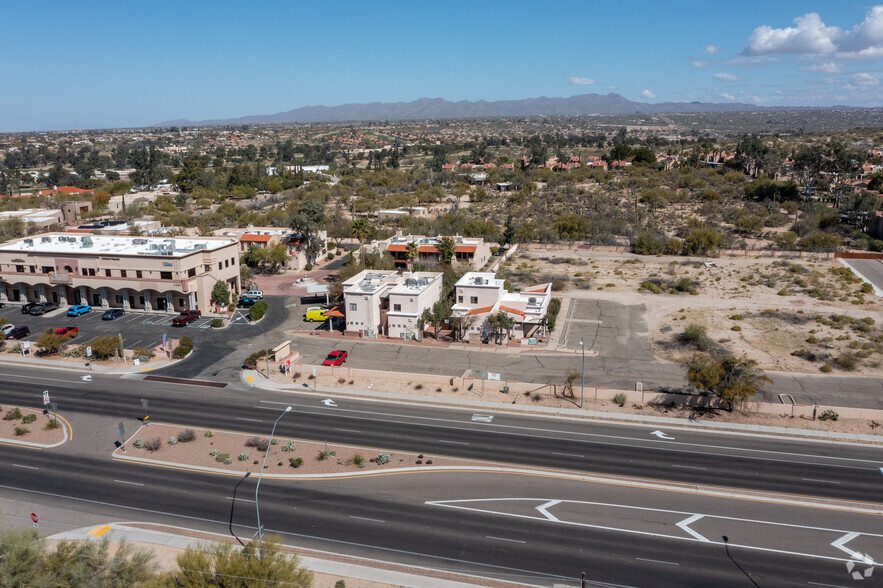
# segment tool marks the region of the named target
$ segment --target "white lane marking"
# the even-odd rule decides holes
[[[322,401],[322,404],[329,407],[337,407],[337,404],[333,400],[329,398]]]
[[[671,467],[676,468],[686,469],[697,470],[707,470],[707,468],[703,467],[690,466],[686,466],[674,464],[672,464]]]
[[[566,453],[552,452],[551,453],[552,455],[556,455],[569,457],[584,458],[584,455]]]
[[[359,430],[351,429],[337,428],[332,429],[335,431],[345,432],[356,433],[361,433],[361,431]]]
[[[48,378],[32,376],[28,376],[16,374],[0,373],[0,377],[4,377],[4,376],[17,379],[36,380],[50,382],[58,382],[66,384],[78,384],[78,381],[65,380],[52,378]],[[60,386],[56,384],[55,387],[74,387],[72,386]]]
[[[464,442],[445,440],[438,440],[439,443],[451,444],[460,445],[469,445],[469,443],[468,442]]]
[[[836,481],[814,479],[802,478],[802,480],[823,483],[835,484],[839,484],[842,482]]]
[[[118,483],[131,485],[144,486],[144,484],[135,482],[120,480],[114,480],[114,482]]]
[[[559,522],[559,519],[550,513],[549,514],[548,509],[560,503],[562,500],[551,500],[536,507],[536,510],[545,516],[549,520]]]
[[[244,502],[253,503],[256,501],[241,498],[227,497],[224,498],[227,500],[233,500],[239,502]]]
[[[491,423],[493,419],[493,415],[473,414],[471,420],[475,422],[482,422]]]
[[[678,566],[680,564],[675,562],[670,562],[659,560],[649,559],[637,557],[634,559],[641,561],[643,561],[653,563],[657,563],[661,564]]]
[[[837,585],[821,583],[809,582],[807,582],[808,585],[819,586],[827,588],[850,588],[844,585]]]
[[[350,515],[349,518],[368,521],[381,523],[385,523],[385,521],[383,520],[364,517],[362,517]]]
[[[668,440],[674,440],[674,437],[672,437],[661,431],[657,430],[650,433],[652,435],[654,435],[661,439]]]
[[[709,540],[699,533],[689,527],[689,525],[703,518],[706,515],[699,514],[695,514],[677,523],[675,525],[693,537],[703,542],[709,542]]]
[[[608,442],[596,440],[596,438],[635,442],[635,447],[660,451],[711,456],[733,457],[733,451],[749,453],[776,455],[845,462],[874,463],[876,468],[877,459],[867,459],[808,454],[749,448],[743,448],[674,441],[663,446],[641,438],[575,431],[567,431],[510,425],[503,425],[495,423],[483,430],[497,434],[510,435],[514,433],[501,429],[514,429],[520,437],[548,440],[555,440],[621,447],[622,443],[612,441]],[[360,415],[380,415],[412,420],[408,424],[427,426],[434,426],[438,423],[451,424],[446,429],[474,432],[475,428],[463,428],[458,420],[413,415],[393,414],[351,409],[343,409],[335,414],[342,417],[383,423],[402,424],[401,420],[365,417]],[[752,455],[743,455],[744,459],[790,464],[817,465],[866,471],[867,467],[772,458]],[[312,405],[299,405],[299,413],[327,416],[327,413],[315,412]],[[533,431],[539,433],[567,434],[585,438],[561,437],[527,433],[524,431]],[[261,400],[262,403],[286,405],[291,403]],[[697,450],[677,449],[673,446],[699,447]],[[630,426],[630,423],[616,423],[616,426]],[[731,433],[726,431],[713,431],[717,434],[726,434]],[[721,449],[720,453],[709,452],[709,449]],[[345,413],[351,413],[358,416],[351,416]],[[426,421],[425,425],[417,421]],[[691,431],[703,433],[708,431]]]
[[[845,544],[862,535],[862,533],[854,532],[848,532],[830,544],[830,545],[848,554],[854,559],[869,565],[875,565],[874,561],[871,557],[860,552],[857,552],[845,546]]]
[[[264,421],[257,419],[246,418],[240,417],[236,417],[235,421],[236,420],[252,422],[256,422],[260,423]]]
[[[676,525],[691,534],[690,538],[678,535],[672,535],[586,523],[559,520],[554,522],[578,527],[589,528],[668,539],[705,543],[724,546],[725,542],[710,540],[684,526],[703,518],[752,523],[796,529],[848,534],[853,532],[828,528],[715,515],[693,514],[680,511],[585,501],[563,500],[561,502],[665,513],[691,515]],[[547,499],[535,498],[499,498],[493,499],[475,498],[445,501],[427,501],[423,504],[495,515],[541,521],[553,522],[541,517],[462,506],[458,503],[529,501],[533,502],[540,501],[547,502]],[[842,562],[851,561],[840,557],[784,550],[741,544],[729,543],[729,547],[737,547],[757,551]],[[883,535],[868,533],[856,533],[861,535],[883,539]],[[849,540],[842,537],[839,541],[843,544]]]
[[[492,536],[486,536],[486,538],[496,540],[515,543],[526,544],[526,541],[504,538]]]
[[[40,468],[38,467],[16,464],[13,463],[12,466],[15,467],[28,469],[39,470]]]

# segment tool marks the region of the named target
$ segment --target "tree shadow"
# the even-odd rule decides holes
[[[229,521],[229,529],[231,536],[233,536],[241,546],[245,546],[241,539],[236,535],[233,529],[233,520],[236,503],[237,492],[240,485],[250,476],[250,472],[246,472],[242,478],[238,481],[233,490]]]

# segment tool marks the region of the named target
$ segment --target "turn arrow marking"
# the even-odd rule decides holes
[[[84,375],[86,376],[82,376],[82,380],[87,382],[91,382],[92,380],[92,376],[90,375]]]
[[[335,407],[337,406],[335,402],[331,399],[326,399],[322,401],[323,404],[330,407]]]
[[[651,435],[655,435],[661,439],[665,439],[672,440],[675,438],[670,436],[669,436],[662,432],[658,430],[650,433]]]

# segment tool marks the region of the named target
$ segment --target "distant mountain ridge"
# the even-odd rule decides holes
[[[307,106],[269,115],[254,115],[235,118],[194,121],[182,119],[156,123],[154,127],[175,126],[201,126],[255,124],[338,122],[353,121],[410,120],[579,115],[691,113],[808,109],[808,107],[764,107],[743,103],[729,103],[669,102],[654,104],[631,101],[616,93],[601,94],[589,93],[565,98],[542,97],[517,100],[485,101],[463,101],[451,102],[441,98],[421,98],[411,102],[380,103],[376,102],[327,106]]]

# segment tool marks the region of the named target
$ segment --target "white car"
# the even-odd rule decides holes
[[[0,327],[0,333],[1,333],[5,336],[16,327],[13,324],[9,323]]]

